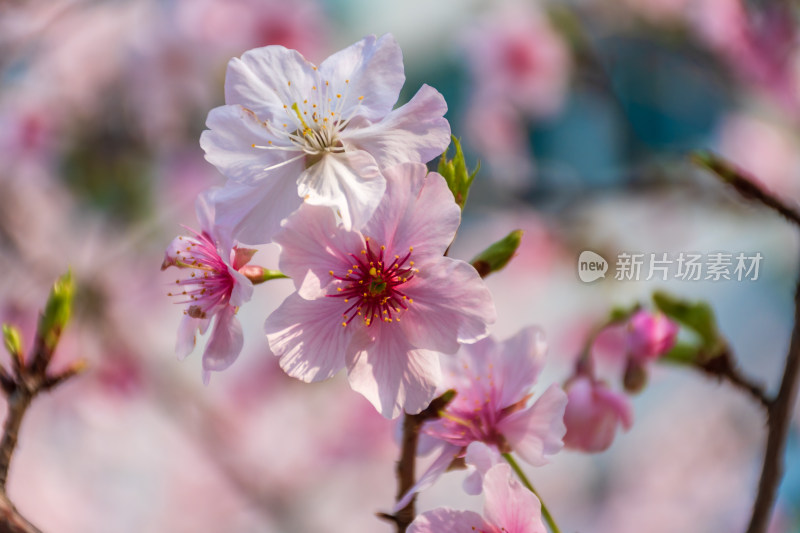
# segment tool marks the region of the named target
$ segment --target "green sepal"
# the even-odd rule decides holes
[[[518,229],[511,232],[506,237],[492,244],[476,256],[470,261],[472,265],[482,277],[486,277],[491,273],[496,272],[504,268],[515,254],[521,242],[523,231]]]

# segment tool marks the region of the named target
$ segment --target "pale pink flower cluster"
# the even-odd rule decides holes
[[[488,325],[495,321],[495,309],[489,291],[471,264],[444,256],[460,223],[460,209],[442,176],[428,172],[424,164],[443,152],[451,140],[444,98],[432,88],[424,85],[408,103],[393,110],[405,79],[401,50],[390,34],[379,38],[368,37],[315,65],[294,50],[275,45],[251,50],[229,62],[225,85],[226,105],[211,110],[200,142],[207,158],[228,179],[224,187],[214,191],[202,229],[184,250],[182,238],[171,246],[166,264],[196,269],[196,276],[177,282],[191,288],[183,299],[188,305],[179,342],[180,355],[187,353],[196,330],[205,331],[214,316],[216,324],[204,356],[204,370],[219,370],[230,364],[242,348],[242,332],[234,315],[253,290],[244,270],[247,259],[235,243],[276,243],[281,246],[280,269],[293,280],[296,289],[265,322],[268,344],[287,374],[307,382],[328,379],[345,367],[351,387],[362,394],[386,417],[419,412],[429,404],[440,383],[439,354],[454,354],[462,343],[472,343],[488,335]]]

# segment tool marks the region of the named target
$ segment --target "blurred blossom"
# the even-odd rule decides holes
[[[308,0],[288,2],[280,0],[179,0],[176,3],[177,19],[176,26],[197,44],[201,44],[216,57],[228,58],[232,55],[240,55],[244,50],[269,45],[278,45],[297,50],[306,57],[317,58],[324,48],[328,29],[325,23],[325,15],[319,2]]]
[[[419,480],[397,504],[396,509],[402,508],[414,494],[431,486],[446,470],[456,458],[463,457],[472,443],[481,442],[489,445],[495,458],[499,460],[499,454],[514,451],[530,464],[541,466],[549,462],[549,456],[560,451],[565,430],[563,420],[566,396],[558,385],[553,384],[535,401],[529,404],[533,388],[544,364],[546,346],[541,332],[536,328],[528,327],[506,341],[498,342],[490,337],[471,345],[464,345],[455,358],[442,360],[444,378],[441,390],[455,389],[457,395],[437,420],[426,423],[421,431],[435,442],[427,443],[437,447],[435,460]]]
[[[612,443],[619,424],[627,431],[632,426],[633,418],[632,409],[626,396],[613,391],[601,382],[597,382],[586,376],[578,376],[569,382],[566,386],[568,400],[564,420],[567,430],[563,444],[568,448],[589,452],[598,452],[606,450]]]
[[[441,508],[423,513],[416,518],[409,528],[409,533],[470,533],[476,531],[483,533],[547,533],[541,517],[541,504],[534,494],[520,484],[508,464],[498,464],[490,469],[486,474],[483,485],[485,495],[484,516],[471,511],[456,511],[446,508]]]
[[[571,68],[569,52],[563,39],[550,24],[546,15],[530,3],[513,1],[503,3],[494,11],[484,16],[474,25],[464,31],[462,42],[472,76],[472,86],[466,121],[468,140],[493,168],[493,173],[511,184],[521,184],[533,168],[527,145],[526,122],[554,114],[560,109],[567,92]]]
[[[719,125],[719,149],[721,154],[740,167],[770,191],[787,199],[800,200],[800,142],[794,131],[778,122],[753,114],[741,112],[730,115]]]
[[[665,315],[659,312],[654,313],[644,310],[639,310],[628,321],[627,349],[630,356],[639,363],[651,362],[667,352],[674,346],[679,327]]]

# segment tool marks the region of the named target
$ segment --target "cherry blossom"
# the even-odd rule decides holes
[[[472,345],[464,345],[455,358],[442,362],[444,369],[443,390],[456,389],[456,395],[439,419],[426,424],[421,432],[438,442],[427,442],[428,447],[438,448],[437,457],[417,483],[396,505],[396,509],[403,508],[414,494],[432,485],[446,470],[455,458],[464,457],[470,443],[481,442],[489,445],[494,455],[492,463],[498,462],[500,453],[515,451],[530,464],[540,466],[548,462],[547,456],[558,452],[563,446],[562,440],[565,430],[563,419],[567,398],[563,390],[556,384],[551,385],[537,400],[529,405],[531,391],[543,366],[546,347],[541,331],[534,327],[528,327],[506,341],[498,342],[490,337]],[[465,488],[470,492],[469,483]]]
[[[425,84],[407,104],[392,110],[405,79],[401,51],[393,37],[388,34],[378,39],[370,36],[331,56],[316,67],[297,52],[280,46],[269,46],[252,50],[229,62],[225,85],[226,105],[211,110],[201,141],[207,159],[229,179],[220,196],[216,222],[239,232],[242,241],[254,244],[267,242],[279,230],[280,222],[304,203],[333,207],[346,229],[359,229],[367,222],[379,203],[386,187],[383,171],[402,162],[427,162],[443,152],[450,140],[450,126],[443,117],[447,107],[442,95]]]
[[[408,529],[410,533],[547,533],[541,517],[541,504],[535,495],[520,484],[515,478],[509,464],[497,464],[488,471],[484,479],[483,487],[485,494],[484,513],[483,517],[472,511],[458,511],[446,508],[439,508],[421,514],[413,521]]]
[[[417,413],[429,404],[440,381],[439,353],[456,353],[461,342],[474,342],[488,334],[487,325],[495,320],[494,305],[487,287],[470,264],[443,256],[460,222],[460,210],[441,175],[428,172],[424,164],[408,163],[386,170],[387,194],[362,232],[339,227],[332,211],[327,208],[307,204],[290,217],[274,239],[281,247],[280,270],[293,278],[297,289],[265,322],[270,349],[280,358],[281,367],[291,376],[307,382],[326,380],[346,366],[351,387],[366,397],[384,416],[394,418],[402,412]]]
[[[243,346],[242,328],[235,315],[239,307],[251,298],[254,284],[240,271],[249,261],[257,250],[235,246],[230,238],[220,233],[213,223],[214,217],[213,191],[199,195],[196,204],[197,215],[201,228],[200,232],[190,230],[194,236],[180,236],[175,238],[166,251],[162,271],[171,266],[190,271],[187,277],[176,279],[174,283],[177,287],[167,294],[179,298],[178,304],[187,304],[179,329],[176,350],[179,358],[185,358],[195,347],[197,331],[204,335],[214,318],[215,323],[203,355],[203,381],[208,384],[211,371],[220,371],[230,366],[238,356]]]

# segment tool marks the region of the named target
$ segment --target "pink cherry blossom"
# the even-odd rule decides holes
[[[256,250],[234,246],[228,237],[219,233],[213,224],[214,214],[213,195],[217,190],[198,196],[196,209],[202,232],[192,231],[193,236],[179,236],[172,241],[165,254],[162,270],[172,266],[190,271],[188,276],[174,282],[179,287],[168,295],[180,298],[177,303],[188,304],[184,312],[184,317],[179,328],[176,349],[179,358],[184,358],[193,350],[196,340],[196,332],[205,333],[216,316],[215,324],[205,349],[203,357],[203,381],[208,384],[211,371],[221,371],[230,366],[238,356],[243,346],[242,328],[235,315],[239,307],[251,298],[254,284],[240,271],[251,259]]]
[[[675,343],[679,328],[675,323],[662,313],[652,313],[645,310],[639,310],[628,321],[627,345],[629,354],[634,360],[641,363],[654,361],[672,348]]]
[[[450,126],[443,116],[447,108],[442,95],[429,86],[423,86],[407,104],[392,110],[405,79],[401,51],[393,37],[387,34],[379,39],[370,36],[331,56],[316,67],[296,51],[277,46],[258,47],[229,62],[225,85],[226,105],[210,111],[201,142],[207,158],[228,178],[217,213],[218,223],[241,232],[240,239],[254,244],[268,242],[282,221],[303,203],[334,207],[346,229],[361,229],[375,210],[385,190],[384,170],[401,162],[427,162],[444,151],[450,140]]]
[[[470,264],[443,256],[460,222],[460,211],[443,177],[436,173],[428,173],[424,164],[408,163],[386,170],[387,193],[362,233],[339,226],[330,208],[306,204],[288,219],[275,240],[282,247],[280,269],[294,279],[297,290],[266,320],[266,333],[272,352],[281,358],[280,365],[291,376],[309,382],[327,379],[346,366],[351,387],[366,397],[385,417],[396,417],[403,411],[416,414],[429,404],[440,381],[439,352],[456,353],[460,342],[473,342],[488,335],[487,325],[495,320],[495,310],[488,289]]]
[[[470,443],[482,442],[490,446],[497,462],[501,453],[514,451],[530,464],[540,466],[548,462],[547,456],[558,452],[563,446],[562,439],[566,430],[563,421],[567,397],[563,390],[556,384],[551,385],[536,401],[529,405],[533,387],[543,366],[546,347],[541,331],[534,327],[528,327],[506,341],[498,342],[490,337],[472,345],[463,346],[455,358],[442,362],[444,373],[442,390],[456,389],[456,396],[439,419],[423,426],[423,433],[438,442],[438,456],[416,484],[396,505],[396,509],[403,508],[414,494],[432,485],[446,470],[455,458],[464,456]]]
[[[626,430],[632,426],[633,416],[630,404],[626,396],[613,391],[601,382],[593,380],[586,376],[579,376],[566,385],[568,400],[564,419],[567,429],[564,441],[566,447],[587,452],[598,452],[606,450],[611,444],[619,424]]]
[[[512,470],[507,464],[497,464],[488,471],[484,480],[483,487],[485,494],[484,513],[483,517],[472,511],[458,511],[446,508],[440,508],[423,513],[414,520],[408,529],[409,533],[547,533],[541,517],[541,504],[534,494],[521,485],[514,477]]]

